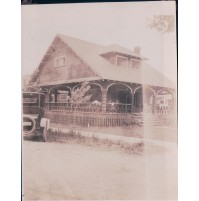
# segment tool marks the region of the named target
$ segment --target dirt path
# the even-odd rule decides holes
[[[24,141],[23,146],[23,175],[25,200],[55,200],[84,199],[88,200],[101,199],[113,199],[150,200],[177,200],[177,151],[174,149],[167,151],[157,153],[153,151],[142,156],[130,155],[124,153],[117,150],[111,150],[111,148],[102,148],[92,147],[75,144],[44,143],[38,142]]]

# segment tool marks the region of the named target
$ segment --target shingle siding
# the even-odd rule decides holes
[[[60,40],[56,39],[53,43],[53,47],[52,45],[53,50],[49,50],[48,52],[51,52],[50,56],[46,59],[44,64],[39,75],[39,83],[46,82],[63,80],[67,80],[79,78],[91,77],[95,76],[95,73],[82,61],[75,54],[69,47]],[[57,57],[61,57],[62,56],[66,56],[66,65],[65,65],[61,67],[54,67],[54,61]]]

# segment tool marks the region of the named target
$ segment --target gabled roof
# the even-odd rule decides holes
[[[76,53],[98,76],[98,77],[102,79],[115,80],[125,82],[137,83],[155,86],[159,86],[173,88],[177,87],[174,82],[173,82],[157,70],[148,64],[143,60],[140,68],[136,69],[137,68],[120,67],[110,63],[107,59],[100,55],[107,52],[118,52],[132,56],[141,56],[134,53],[134,52],[127,49],[118,45],[103,46],[98,44],[63,35],[59,34],[55,37],[58,37]]]

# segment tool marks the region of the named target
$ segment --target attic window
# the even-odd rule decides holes
[[[64,56],[60,57],[55,58],[54,63],[54,67],[61,67],[65,65],[66,65],[66,57]]]
[[[136,68],[140,67],[140,61],[136,59],[131,59],[131,67]]]
[[[128,58],[126,57],[121,56],[117,55],[116,56],[116,64],[122,66],[127,66],[128,64]]]

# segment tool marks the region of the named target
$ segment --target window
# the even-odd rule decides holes
[[[138,68],[140,65],[140,61],[135,59],[131,59],[131,67],[136,68]]]
[[[37,98],[33,98],[27,97],[29,98],[23,98],[23,103],[36,103],[37,102]]]
[[[126,66],[128,66],[128,58],[127,57],[119,56],[117,54],[116,59],[116,61],[117,65]]]
[[[56,91],[59,93],[58,97],[58,101],[63,102],[67,102],[69,99],[69,91],[61,90]]]
[[[34,94],[33,92],[33,94],[29,93],[24,93],[23,96],[23,103],[26,104],[33,104],[37,103],[39,99],[39,95],[38,94]]]
[[[62,101],[66,101],[67,95],[65,94],[60,94],[60,100]]]
[[[55,102],[55,96],[56,95],[52,94],[51,93],[50,102]]]
[[[66,63],[66,57],[64,56],[56,58],[55,57],[54,63],[54,67],[61,67],[65,65]]]

